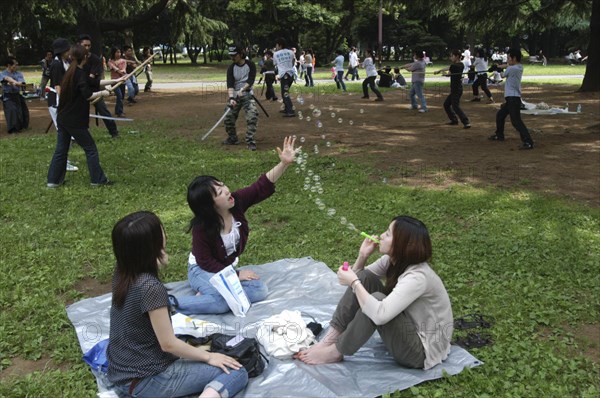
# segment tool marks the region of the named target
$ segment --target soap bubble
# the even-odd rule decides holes
[[[335,168],[336,164],[334,163],[332,163],[331,166],[333,168]]]
[[[311,121],[311,117],[309,116],[307,116],[306,119],[307,122],[310,122]]]
[[[296,111],[295,110],[297,109],[296,106],[293,105],[292,108],[292,110]]]
[[[303,172],[306,168],[305,164],[302,164],[300,167],[300,168]]]
[[[292,138],[295,139],[298,137],[295,135],[293,135]]]
[[[305,142],[305,138],[303,137],[301,137],[300,140],[301,143],[304,143]]]
[[[314,173],[310,168],[307,173],[309,177],[312,177]]]
[[[342,118],[338,118],[338,123],[342,124],[341,123],[343,122]]]
[[[284,98],[288,98],[289,97],[289,93],[285,92],[287,93],[284,93],[283,97],[284,95]]]
[[[280,107],[280,110],[285,110],[285,106],[283,103]]]
[[[331,147],[331,142],[328,141],[326,144],[327,147]]]
[[[382,180],[383,184],[387,184],[387,178],[384,177]]]
[[[332,109],[333,111],[333,107],[330,105],[328,109],[331,111]]]
[[[347,223],[347,219],[345,217],[341,217],[340,219],[340,223],[343,225],[346,225]]]
[[[284,90],[288,91],[290,87],[288,86],[290,85],[284,85],[283,89],[284,87]]]
[[[318,205],[319,210],[324,210],[326,207],[326,205],[322,203]]]
[[[361,113],[359,114],[364,114],[364,109],[361,108],[359,112]]]
[[[319,120],[316,124],[318,128],[322,128],[323,127],[323,123]]]
[[[314,109],[313,112],[313,116],[318,117],[320,117],[322,113],[319,109]]]
[[[316,182],[320,181],[320,176],[318,175],[314,175],[313,178],[314,181]]]
[[[335,118],[336,114],[332,112],[331,115],[332,118]]]
[[[319,152],[318,148],[315,148],[314,152],[315,154],[319,154]]]
[[[310,177],[305,177],[305,181],[304,179],[305,184],[311,183],[309,182],[311,181]]]
[[[311,109],[311,110],[315,108],[314,104],[310,104],[309,108]]]
[[[324,140],[326,136],[324,135],[326,134],[322,134],[321,136],[321,140],[322,138]]]
[[[310,189],[310,185],[308,184],[304,184],[303,188],[304,190],[308,190]]]
[[[303,118],[304,118],[302,114],[299,114],[298,116],[299,120],[303,120]]]
[[[349,122],[349,125],[353,125],[353,121],[351,119]]]
[[[349,230],[357,231],[355,230],[357,230],[355,226],[352,223],[348,223],[347,226]]]
[[[333,208],[329,208],[327,211],[327,215],[331,217],[335,215],[336,214],[336,210]]]
[[[318,195],[319,194],[323,194],[324,192],[323,188],[317,188]]]
[[[312,193],[316,193],[317,189],[315,186],[312,186],[310,189],[310,190]]]

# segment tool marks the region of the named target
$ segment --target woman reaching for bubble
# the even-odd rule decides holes
[[[255,183],[232,193],[225,184],[215,177],[204,175],[196,177],[189,185],[187,196],[188,204],[194,215],[190,223],[190,229],[192,233],[192,248],[188,262],[188,279],[193,290],[197,292],[197,296],[181,296],[173,299],[173,303],[177,311],[186,314],[216,314],[228,312],[229,308],[225,300],[209,281],[217,273],[230,265],[236,268],[240,256],[245,250],[250,230],[245,214],[248,208],[270,197],[275,191],[275,183],[294,161],[296,154],[300,148],[294,148],[295,139],[289,136],[284,138],[283,149],[277,148],[280,162],[266,173],[261,175]],[[268,293],[267,287],[254,271],[242,269],[237,271],[242,286],[250,302],[264,301]]]

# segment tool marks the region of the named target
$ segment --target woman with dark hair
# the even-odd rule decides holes
[[[116,47],[112,47],[110,53],[110,58],[108,62],[108,66],[110,70],[112,79],[118,79],[126,75],[126,68],[127,64],[126,60],[122,58],[122,54],[120,49]],[[125,91],[125,84],[123,84],[115,90],[116,101],[115,108],[115,114],[119,117],[124,117],[123,102]]]
[[[362,84],[363,94],[362,99],[368,99],[369,97],[368,87],[372,88],[371,89],[377,97],[376,101],[383,101],[383,97],[381,93],[377,88],[375,81],[376,76],[377,77],[378,73],[374,65],[373,58],[373,53],[371,49],[366,49],[366,57],[363,62],[363,67],[365,68],[367,77],[365,79]]]
[[[47,184],[48,188],[56,188],[64,183],[67,163],[67,157],[72,136],[85,152],[92,186],[106,185],[110,183],[100,165],[98,151],[94,140],[89,131],[89,101],[111,94],[106,90],[94,92],[89,84],[86,72],[83,69],[88,57],[87,49],[79,44],[74,44],[70,51],[71,63],[60,84],[60,99],[57,111],[57,145],[48,171]]]
[[[197,292],[197,296],[180,296],[175,299],[173,304],[179,312],[186,314],[215,314],[228,312],[229,308],[225,300],[209,281],[217,273],[231,264],[235,269],[239,261],[239,256],[244,252],[250,231],[245,214],[250,207],[270,197],[275,191],[275,183],[293,161],[296,153],[300,148],[294,149],[295,138],[285,137],[282,149],[277,148],[280,162],[265,174],[261,175],[255,183],[232,193],[224,183],[212,176],[198,176],[189,184],[187,196],[188,204],[194,215],[190,223],[190,229],[192,233],[192,247],[188,263],[188,279],[193,290]],[[268,293],[267,287],[254,271],[242,269],[237,271],[242,286],[250,302],[264,301]]]
[[[479,94],[479,86],[483,90],[487,97],[489,102],[493,104],[494,100],[490,91],[487,86],[487,81],[488,61],[483,48],[478,48],[476,52],[476,56],[472,66],[474,67],[477,78],[474,82],[472,86],[473,94],[473,98],[470,102],[477,102],[481,101]]]
[[[117,260],[112,285],[112,303],[110,315],[110,336],[107,351],[109,380],[116,385],[119,392],[126,396],[145,397],[177,397],[200,393],[200,397],[232,397],[246,386],[248,379],[247,371],[233,358],[219,353],[210,353],[203,349],[189,345],[176,338],[171,323],[167,290],[159,279],[159,268],[167,265],[166,238],[163,227],[158,217],[154,213],[141,211],[126,216],[115,224],[112,233],[113,250]]]
[[[404,367],[429,369],[446,359],[450,351],[450,343],[453,330],[453,316],[449,297],[441,280],[428,263],[433,252],[428,230],[422,222],[408,216],[398,216],[392,220],[387,231],[381,235],[379,244],[365,238],[360,248],[358,257],[352,269],[344,270],[340,268],[337,273],[340,284],[349,286],[338,305],[332,319],[326,336],[318,343],[307,350],[299,352],[295,357],[308,364],[321,364],[341,361],[344,355],[352,355],[362,347],[376,330],[396,362]],[[378,245],[383,256],[365,268],[365,264]],[[380,280],[385,278],[385,284]]]

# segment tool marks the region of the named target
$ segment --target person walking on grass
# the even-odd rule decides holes
[[[335,66],[336,80],[335,78],[337,89],[342,88],[343,92],[347,92],[346,86],[344,82],[344,56],[342,50],[336,50],[337,57],[330,63]]]
[[[177,338],[174,332],[170,316],[168,293],[159,277],[160,269],[167,266],[166,235],[160,219],[154,213],[141,211],[127,215],[116,223],[112,231],[112,244],[116,262],[112,283],[112,304],[110,312],[110,338],[107,349],[108,369],[108,380],[115,384],[120,396],[147,398],[154,397],[177,397],[200,394],[199,398],[221,398],[233,397],[248,384],[248,373],[236,359],[223,354],[208,352],[203,348],[190,345]]]
[[[460,107],[460,99],[463,93],[462,82],[462,77],[464,70],[464,65],[461,61],[461,54],[459,50],[456,49],[451,51],[450,59],[452,63],[449,67],[443,68],[434,72],[435,75],[446,71],[450,79],[450,93],[444,102],[444,108],[447,115],[450,120],[447,124],[452,125],[458,125],[458,117],[466,130],[471,127],[471,125],[468,118]]]
[[[528,130],[521,118],[520,110],[521,108],[521,82],[523,71],[523,66],[521,62],[522,56],[521,52],[519,48],[512,48],[508,50],[507,64],[498,65],[495,69],[500,69],[507,68],[501,75],[506,79],[505,86],[505,101],[496,115],[496,132],[487,139],[494,141],[504,141],[504,129],[506,117],[510,115],[512,126],[519,132],[522,143],[519,149],[524,150],[530,150],[534,148],[534,143]]]
[[[360,247],[358,257],[351,269],[345,270],[341,266],[337,273],[339,284],[348,287],[337,306],[330,323],[330,327],[323,339],[305,351],[301,351],[293,357],[311,365],[339,362],[355,353],[378,331],[385,346],[399,366],[428,370],[448,358],[453,330],[453,315],[449,297],[442,281],[429,263],[432,255],[432,246],[428,230],[422,222],[409,216],[398,216],[393,219],[385,233],[381,234],[379,244],[366,238]],[[378,245],[383,256],[366,267],[367,261]]]
[[[375,79],[378,74],[373,61],[373,53],[371,49],[366,49],[366,57],[363,62],[363,66],[365,70],[367,76],[362,84],[363,94],[363,99],[369,99],[368,87],[370,87],[373,92],[377,97],[375,101],[384,101],[383,97],[381,93],[377,88],[375,83]]]
[[[57,124],[58,128],[56,148],[48,171],[47,184],[48,188],[57,188],[64,183],[68,152],[72,137],[78,143],[85,152],[92,186],[107,185],[111,183],[102,170],[96,145],[89,131],[89,102],[99,97],[106,96],[110,94],[107,90],[93,92],[88,80],[88,75],[83,69],[87,60],[88,54],[86,48],[76,43],[70,50],[71,63],[62,80],[57,116]]]
[[[421,107],[418,112],[424,113],[427,112],[426,100],[423,91],[425,78],[426,64],[423,58],[424,51],[414,51],[414,62],[402,66],[402,68],[411,72],[411,87],[410,91],[411,109],[416,110],[418,109],[416,98],[417,95],[421,103]]]
[[[254,151],[257,149],[255,140],[258,118],[258,113],[252,90],[256,75],[256,67],[254,63],[246,58],[245,50],[239,46],[234,45],[229,47],[229,54],[232,60],[232,64],[227,68],[227,80],[228,98],[227,105],[230,109],[224,121],[225,127],[228,137],[223,143],[225,145],[238,145],[239,141],[236,129],[236,124],[240,111],[244,109],[247,127],[245,140],[248,149]]]

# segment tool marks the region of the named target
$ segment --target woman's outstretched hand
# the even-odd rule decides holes
[[[283,164],[288,165],[294,162],[295,157],[297,153],[302,147],[294,148],[296,137],[286,136],[283,143],[283,150],[277,146],[277,151],[280,159]]]

